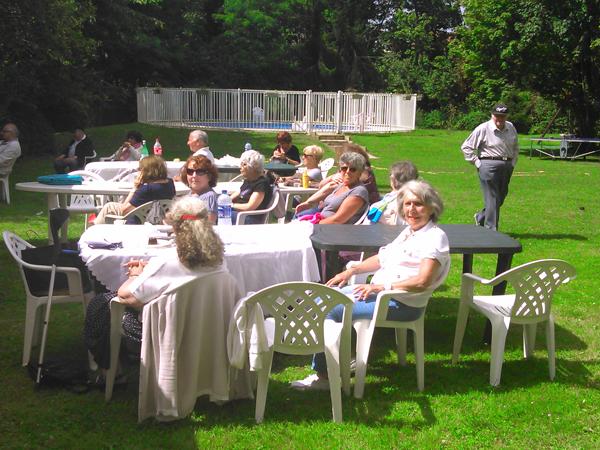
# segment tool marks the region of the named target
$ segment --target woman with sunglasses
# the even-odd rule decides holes
[[[218,173],[217,169],[206,156],[200,155],[196,156],[192,155],[187,160],[182,168],[180,176],[183,183],[190,187],[190,196],[198,198],[206,204],[209,222],[216,224],[218,213],[218,206],[217,204],[218,194],[212,189],[216,186],[218,178]]]
[[[307,172],[309,179],[309,187],[318,187],[322,179],[322,173],[319,164],[324,153],[322,148],[316,145],[311,145],[304,148],[301,158],[305,169]],[[298,173],[294,175],[283,179],[285,185],[291,185],[297,180],[301,179],[302,174]]]
[[[368,206],[368,192],[360,180],[365,166],[365,158],[358,153],[348,152],[341,155],[338,165],[341,177],[341,183],[319,203],[322,197],[322,190],[316,193],[307,200],[296,207],[296,216],[318,212],[321,218],[319,224],[336,224],[355,223],[361,217]]]

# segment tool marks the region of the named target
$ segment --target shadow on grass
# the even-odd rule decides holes
[[[517,240],[522,239],[545,240],[567,240],[586,241],[589,239],[583,235],[573,234],[565,234],[553,233],[549,234],[527,233],[508,233],[509,236]]]

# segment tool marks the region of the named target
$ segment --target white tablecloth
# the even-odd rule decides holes
[[[317,262],[310,238],[312,227],[311,223],[301,222],[282,225],[276,224],[215,227],[225,245],[225,259],[228,270],[237,281],[242,292],[256,291],[278,283],[292,281],[319,281]],[[96,225],[86,230],[80,239],[81,256],[94,276],[110,290],[116,290],[126,280],[126,273],[123,265],[132,258],[149,259],[154,256],[177,257],[174,246],[164,246],[162,239],[157,246],[148,246],[148,238],[159,231],[156,227],[149,225]],[[122,242],[123,247],[114,250],[100,249],[90,249],[87,242]]]
[[[104,161],[102,162],[93,162],[89,163],[85,166],[85,170],[95,173],[99,175],[106,180],[110,180],[125,173],[126,172],[139,169],[139,161]],[[166,161],[168,176],[170,179],[179,174],[184,161]]]

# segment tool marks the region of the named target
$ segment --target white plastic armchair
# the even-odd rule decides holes
[[[326,357],[332,407],[333,421],[342,422],[341,394],[340,386],[348,396],[350,383],[350,326],[352,301],[339,291],[317,283],[305,282],[291,282],[278,284],[255,293],[245,301],[247,308],[259,303],[264,313],[273,317],[267,320],[274,321],[274,341],[268,352],[262,354],[262,369],[258,371],[258,381],[255,417],[257,424],[263,421],[269,377],[274,352],[297,355],[310,355],[315,353],[324,352]],[[344,305],[343,322],[337,323],[325,318],[331,309],[338,304]]]
[[[455,333],[452,363],[458,362],[470,307],[488,317],[492,325],[491,359],[490,368],[490,385],[495,386],[500,384],[506,337],[511,323],[523,325],[523,337],[524,357],[529,358],[533,353],[535,345],[535,336],[537,323],[546,321],[546,341],[548,353],[549,375],[551,381],[555,376],[555,355],[554,318],[551,312],[551,304],[555,289],[575,278],[576,274],[575,268],[563,260],[553,259],[545,259],[527,263],[509,270],[489,280],[470,273],[464,273],[462,277],[461,297]],[[494,286],[506,281],[514,290],[514,294],[480,296],[474,294],[474,285],[477,283],[488,286]]]
[[[434,291],[447,277],[450,265],[445,266],[443,276],[438,279],[437,285],[425,291],[419,292],[408,292],[401,290],[382,291],[378,293],[373,319],[361,319],[353,321],[353,325],[357,333],[356,366],[354,393],[354,398],[362,398],[364,393],[364,387],[369,354],[375,327],[391,328],[395,329],[396,347],[399,365],[406,366],[407,330],[412,330],[414,334],[415,359],[417,375],[417,386],[419,391],[424,391],[424,327],[425,309],[417,320],[409,321],[399,321],[387,320],[389,305],[389,300],[405,300],[407,304],[428,301]],[[350,284],[364,284],[372,273],[361,273],[353,276],[350,280]],[[350,261],[347,265],[347,269],[359,265],[360,261]]]
[[[270,204],[264,209],[249,211],[239,211],[237,214],[236,225],[244,225],[247,217],[252,216],[264,215],[262,222],[264,224],[268,223],[268,220],[271,212],[278,206],[280,194],[278,187],[274,184],[272,187],[272,196]]]
[[[97,154],[95,150],[94,149],[92,155],[86,156],[84,158],[84,168],[85,166],[85,165],[94,160],[97,156]]]
[[[172,206],[173,200],[169,199],[157,200],[145,203],[135,208],[123,216],[108,214],[105,217],[107,224],[118,223],[125,223],[129,218],[136,217],[141,225],[147,222],[154,224],[161,224],[166,214]]]
[[[0,184],[2,184],[2,188],[0,194],[0,196],[2,196],[4,201],[8,204],[10,204],[10,189],[9,174],[5,174],[7,175],[0,175]]]
[[[67,276],[68,289],[62,290],[55,290],[52,285],[42,292],[31,291],[25,273],[25,269],[42,272],[52,272],[52,266],[32,264],[25,262],[22,258],[22,250],[36,247],[10,231],[3,231],[3,239],[9,252],[18,265],[25,291],[26,299],[26,311],[22,363],[25,367],[30,361],[32,347],[40,343],[43,314],[48,305],[50,296],[52,304],[77,303],[82,303],[84,316],[87,303],[93,294],[93,292],[84,293],[80,270],[73,267],[56,267],[56,274],[63,274]],[[43,354],[43,348],[40,348],[39,352]]]
[[[69,204],[66,208],[70,214],[85,214],[85,228],[87,228],[88,214],[99,212],[105,201],[104,195],[73,194],[70,198]],[[69,173],[69,175],[78,175],[82,177],[85,184],[105,181],[100,175],[86,170],[77,170]]]
[[[329,171],[333,166],[335,162],[333,158],[328,158],[326,159],[321,161],[319,165],[320,171],[321,169],[322,178],[324,179],[326,178]]]

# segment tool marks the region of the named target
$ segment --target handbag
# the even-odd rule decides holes
[[[79,269],[81,276],[83,291],[87,292],[91,290],[91,283],[89,273],[77,250],[66,248],[57,248],[54,245],[50,246],[34,247],[21,250],[21,256],[24,261],[31,264],[48,266],[55,265],[58,267],[73,267]],[[34,270],[23,267],[27,283],[31,292],[38,295],[47,295],[50,282],[50,272]],[[55,277],[54,290],[63,289],[68,289],[67,274],[57,272]]]

